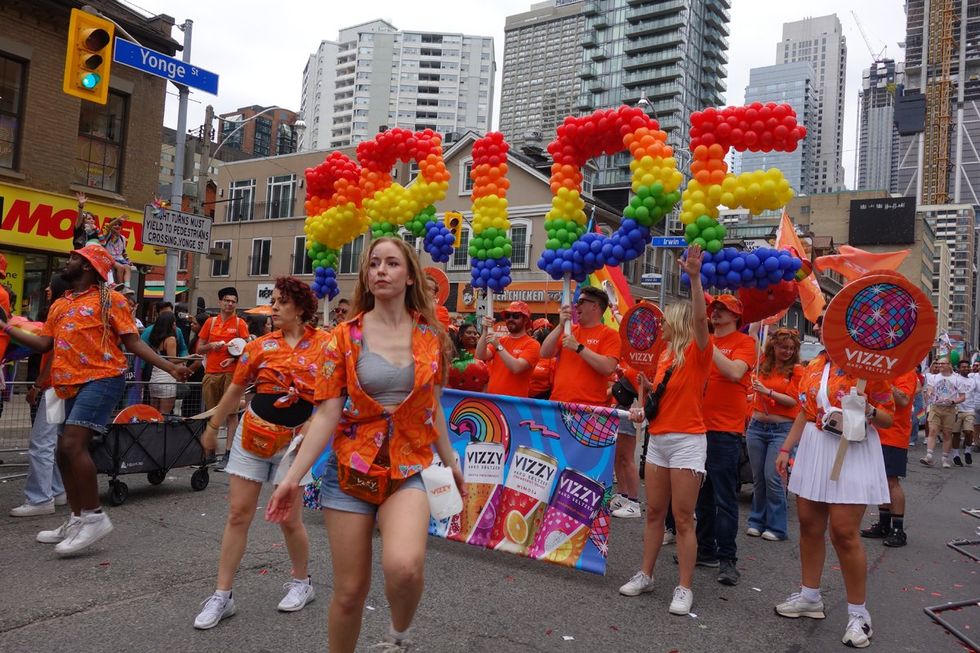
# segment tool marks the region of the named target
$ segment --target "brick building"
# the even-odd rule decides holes
[[[157,189],[166,81],[117,64],[111,70],[108,102],[104,106],[63,94],[62,87],[70,12],[84,3],[67,0],[6,0],[0,4],[0,252],[8,258],[8,283],[18,298],[14,310],[35,318],[44,289],[53,271],[59,270],[72,245],[72,233],[77,213],[75,193],[87,194],[87,209],[96,216],[100,226],[106,218],[128,215],[124,226],[130,258],[138,265],[158,265],[164,258],[141,243],[143,205],[152,199]],[[173,56],[179,46],[170,36],[174,20],[166,15],[147,17],[113,0],[91,0],[87,3],[118,24],[147,47]]]

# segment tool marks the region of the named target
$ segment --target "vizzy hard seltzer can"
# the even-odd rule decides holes
[[[464,454],[464,484],[466,492],[461,519],[460,533],[450,538],[470,543],[477,546],[485,546],[490,538],[502,494],[502,486],[504,478],[505,449],[503,443],[487,442],[471,442],[466,447]]]
[[[458,514],[451,517],[439,520],[435,520],[430,516],[429,534],[450,539],[458,539],[460,519],[460,515]],[[435,466],[445,466],[438,453],[433,450],[433,459],[431,464]],[[453,451],[455,463],[459,464],[459,457],[457,452]]]
[[[572,565],[580,556],[588,539],[593,522],[601,506],[604,495],[604,485],[582,473],[567,467],[562,471],[554,494],[535,537],[533,544],[528,551],[528,556],[553,562],[559,564]]]
[[[504,487],[495,525],[491,536],[490,547],[501,550],[523,555],[532,543],[538,526],[543,516],[557,478],[557,462],[555,458],[536,450],[521,445],[514,455]]]

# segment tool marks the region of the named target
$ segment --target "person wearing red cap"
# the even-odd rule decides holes
[[[576,304],[579,320],[577,325],[572,326],[569,335],[564,333],[565,324],[571,320],[571,307],[566,305],[561,308],[559,325],[548,335],[541,347],[541,355],[545,357],[557,357],[551,400],[594,405],[607,405],[609,380],[618,365],[620,352],[620,342],[618,333],[602,323],[602,317],[609,305],[607,294],[594,286],[581,287],[579,299]]]
[[[706,311],[713,328],[712,342],[713,348],[712,361],[704,396],[704,422],[707,438],[706,475],[697,500],[697,530],[698,550],[697,563],[702,566],[719,567],[718,582],[727,585],[737,585],[740,575],[736,567],[737,555],[736,537],[739,527],[737,493],[739,466],[744,434],[751,375],[757,356],[755,339],[738,331],[739,322],[743,311],[741,302],[734,295],[724,294],[713,298]]]
[[[64,401],[64,425],[57,447],[57,458],[72,514],[58,529],[38,532],[37,541],[55,544],[56,553],[63,556],[78,553],[111,532],[114,527],[100,506],[96,470],[88,448],[94,434],[105,432],[113,410],[123,396],[127,363],[120,346],[120,339],[127,350],[153,365],[163,368],[180,381],[186,380],[190,373],[187,368],[163,359],[140,340],[125,297],[109,288],[105,282],[113,265],[113,258],[100,245],[90,245],[72,251],[61,275],[71,290],[53,303],[39,336],[31,334],[0,321],[0,328],[15,340],[40,353],[53,351],[51,382],[55,395]]]
[[[487,393],[524,397],[528,397],[531,377],[540,357],[540,344],[526,332],[531,322],[530,310],[526,303],[517,301],[511,303],[503,313],[509,335],[499,339],[493,331],[493,318],[487,315],[483,319],[484,330],[477,344],[476,357],[488,362],[490,372]]]

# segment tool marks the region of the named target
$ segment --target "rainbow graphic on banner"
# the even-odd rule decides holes
[[[489,400],[474,398],[467,398],[456,404],[449,417],[449,428],[451,432],[472,441],[500,443],[504,445],[505,452],[509,452],[510,438],[510,432],[508,424],[501,411],[495,403]]]

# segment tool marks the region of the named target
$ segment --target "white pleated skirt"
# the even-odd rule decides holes
[[[812,423],[807,423],[800,441],[788,486],[790,492],[812,501],[833,504],[857,504],[876,505],[889,502],[890,498],[880,442],[877,431],[869,426],[867,439],[862,442],[850,442],[838,481],[832,481],[830,477],[836,456],[840,439],[819,429]]]

